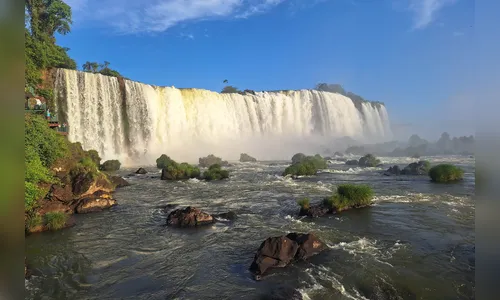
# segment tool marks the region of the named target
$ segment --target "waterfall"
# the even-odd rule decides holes
[[[296,152],[301,151],[313,154],[322,146],[331,145],[335,138],[348,136],[360,141],[384,141],[392,138],[387,111],[383,105],[363,102],[360,108],[355,105],[351,99],[339,94],[312,90],[273,92],[257,92],[253,94],[222,94],[202,89],[179,89],[172,87],[159,87],[102,75],[63,69],[57,69],[55,91],[59,116],[69,127],[68,139],[81,142],[84,148],[97,150],[104,159],[119,159],[126,165],[153,163],[160,154],[164,153],[179,161],[196,162],[198,158],[212,153],[229,160],[238,158],[243,151],[261,159],[287,159]]]

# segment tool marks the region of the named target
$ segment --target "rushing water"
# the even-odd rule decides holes
[[[474,183],[474,161],[471,157],[430,157],[431,163],[452,162],[465,169],[465,181],[454,184],[433,184],[425,177],[388,177],[380,174],[381,168],[357,169],[332,161],[328,169],[316,176],[292,180],[279,176],[287,163],[234,163],[229,181],[207,182],[195,180],[180,182],[161,181],[157,170],[151,166],[149,174],[128,176],[132,185],[118,190],[115,195],[119,205],[105,212],[77,216],[77,225],[73,228],[29,236],[26,240],[26,256],[35,274],[26,284],[29,299],[258,299],[283,285],[299,290],[305,299],[474,299],[475,276]],[[254,281],[247,270],[260,243],[267,237],[281,235],[289,232],[315,232],[330,248],[309,260],[281,269],[274,269],[260,282]],[[376,192],[375,204],[371,207],[315,219],[299,219],[296,199],[307,195],[315,202],[332,193],[336,185],[346,182],[370,184]],[[168,204],[192,205],[211,213],[218,213],[233,210],[239,215],[235,223],[220,223],[200,229],[180,229],[165,227],[166,215],[162,207]],[[381,158],[386,167],[395,164],[406,165],[409,160],[401,158]],[[133,170],[121,170],[124,176]]]
[[[210,152],[216,152],[227,159],[237,159],[240,152],[250,152],[262,159],[281,159],[285,155],[290,156],[298,151],[315,153],[320,145],[328,144],[335,138],[349,136],[361,141],[386,141],[392,137],[387,111],[384,105],[375,103],[357,102],[339,94],[310,90],[271,92],[258,92],[254,94],[222,94],[202,89],[179,89],[172,87],[159,87],[102,75],[62,69],[58,69],[55,84],[59,118],[69,124],[69,140],[81,142],[85,150],[96,149],[104,159],[118,159],[126,165],[139,162],[146,163],[165,153],[184,161],[194,161]]]

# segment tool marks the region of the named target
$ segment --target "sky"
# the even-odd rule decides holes
[[[110,66],[130,79],[154,85],[201,88],[218,91],[223,88],[225,79],[240,89],[265,90],[300,89],[313,88],[318,82],[337,83],[369,100],[385,102],[396,135],[408,135],[414,132],[428,138],[437,138],[444,130],[453,135],[474,134],[470,119],[471,101],[470,83],[473,79],[471,55],[474,50],[475,25],[474,0],[140,0],[65,0],[73,8],[73,25],[71,34],[58,37],[58,43],[71,49],[69,53],[80,66],[87,61],[110,62]]]

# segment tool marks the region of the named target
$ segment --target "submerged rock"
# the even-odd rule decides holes
[[[287,236],[271,237],[265,240],[260,246],[250,267],[250,271],[255,274],[255,280],[260,280],[262,275],[270,268],[275,267],[285,267],[293,261],[306,259],[320,252],[325,249],[324,244],[312,233],[307,234],[293,233],[289,233]]]
[[[237,216],[235,212],[231,211],[228,212],[219,214],[213,216],[217,219],[220,219],[231,220],[231,221],[236,219]]]
[[[316,205],[310,206],[306,208],[301,208],[299,212],[299,216],[318,217],[320,217],[330,212],[330,209],[320,204],[318,205]]]
[[[187,207],[183,209],[178,209],[173,211],[168,215],[167,220],[167,225],[173,226],[184,227],[190,227],[206,225],[214,223],[214,219],[211,215],[200,210],[194,207]]]
[[[137,174],[143,174],[141,175],[146,174],[148,173],[144,168],[140,168],[134,173]]]

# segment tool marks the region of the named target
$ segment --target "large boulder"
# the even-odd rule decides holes
[[[346,165],[357,165],[359,164],[358,160],[354,160],[356,159],[352,160],[348,160],[346,161]]]
[[[117,204],[116,200],[112,199],[112,195],[103,191],[98,191],[91,195],[91,196],[80,199],[76,202],[75,208],[75,212],[80,214],[94,212],[102,211],[104,209],[109,208]]]
[[[428,161],[422,160],[417,162],[411,163],[407,166],[401,171],[401,174],[406,175],[427,175],[429,171],[430,167],[430,163]]]
[[[214,156],[216,155],[211,154],[206,157],[199,158],[199,166],[202,167],[209,167],[215,164],[217,164],[221,166],[227,166],[230,164],[226,161],[224,161],[219,157]]]
[[[271,237],[265,240],[260,246],[250,267],[250,271],[255,274],[255,280],[260,280],[262,276],[269,268],[276,267],[285,267],[293,261],[306,259],[320,252],[326,248],[324,244],[312,233],[307,234],[293,233],[289,233],[287,236]]]
[[[73,199],[73,195],[72,188],[71,184],[53,184],[50,188],[49,192],[47,195],[47,199],[51,201],[59,201],[65,203],[69,203]]]
[[[143,175],[149,173],[143,168],[139,168],[135,173],[135,174],[139,174]]]
[[[390,176],[391,175],[400,175],[401,173],[401,168],[400,170],[399,166],[395,165],[391,167],[384,172],[384,175]]]
[[[240,156],[240,157],[239,161],[242,162],[257,162],[257,159],[245,153],[241,153]]]
[[[187,207],[183,209],[178,209],[173,211],[168,215],[167,220],[167,225],[173,226],[184,227],[191,227],[212,224],[215,220],[211,215],[200,210],[194,207]]]
[[[118,188],[128,186],[131,184],[122,177],[120,176],[111,176],[110,179],[111,183],[117,187]]]

